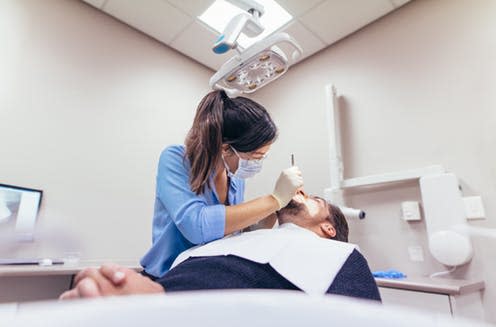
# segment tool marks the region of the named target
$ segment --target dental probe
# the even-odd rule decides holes
[[[294,166],[294,154],[291,154],[291,166]]]

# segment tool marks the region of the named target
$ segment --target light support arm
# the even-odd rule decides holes
[[[227,25],[222,33],[218,38],[212,48],[213,52],[217,54],[222,54],[227,52],[232,49],[236,49],[238,45],[237,40],[242,32],[249,37],[255,37],[261,34],[265,30],[260,21],[260,17],[264,14],[264,7],[256,2],[251,0],[230,0],[228,1],[247,12],[236,15]]]
[[[237,48],[238,45],[237,40],[241,33],[243,32],[247,35],[257,36],[263,32],[263,28],[257,18],[254,17],[246,13],[241,13],[233,18],[227,25],[223,33],[219,36],[212,49],[216,54],[222,54],[228,52],[229,50]]]

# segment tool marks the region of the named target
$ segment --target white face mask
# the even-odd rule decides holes
[[[246,179],[252,177],[262,170],[263,161],[267,155],[266,153],[261,159],[253,160],[249,160],[241,158],[237,151],[232,147],[231,148],[239,159],[238,167],[234,174],[232,173],[223,158],[224,164],[226,168],[229,177],[234,177],[242,179]]]

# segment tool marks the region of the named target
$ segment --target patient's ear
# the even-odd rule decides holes
[[[320,228],[324,235],[328,238],[334,238],[336,235],[336,230],[332,224],[327,222],[325,222],[320,224]]]

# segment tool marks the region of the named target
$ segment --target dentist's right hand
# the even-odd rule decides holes
[[[303,186],[303,179],[302,174],[299,168],[295,166],[293,166],[282,171],[277,181],[272,195],[277,201],[279,205],[279,210],[287,205],[300,188]]]

